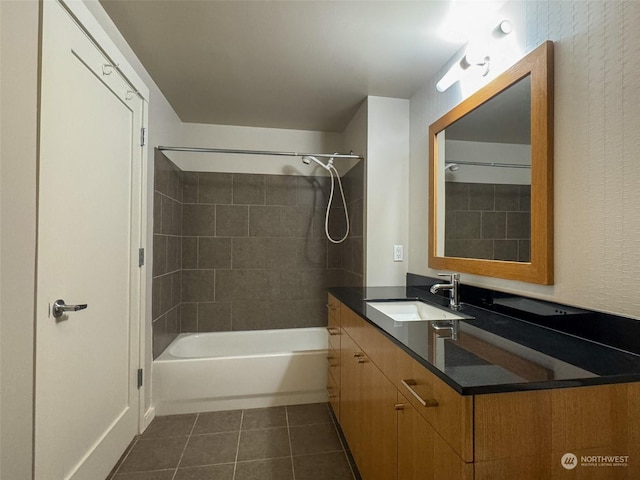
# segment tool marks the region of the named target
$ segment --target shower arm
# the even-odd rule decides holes
[[[184,147],[162,146],[155,147],[160,151],[192,152],[193,153],[211,153],[234,154],[260,155],[273,156],[285,156],[298,157],[310,156],[324,158],[337,158],[363,160],[363,156],[351,153],[347,154],[336,153],[328,154],[304,153],[280,151],[253,150],[235,149],[208,148],[202,147]]]

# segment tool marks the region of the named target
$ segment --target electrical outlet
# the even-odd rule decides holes
[[[393,250],[393,261],[395,262],[399,262],[403,261],[403,245],[394,245]]]

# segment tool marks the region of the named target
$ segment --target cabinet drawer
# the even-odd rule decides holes
[[[329,326],[327,328],[329,345],[329,349],[340,350],[340,343],[341,329],[339,323],[334,320],[333,321],[330,316],[329,323],[328,321]]]
[[[330,371],[327,377],[327,391],[329,402],[338,421],[340,420],[340,396],[339,379],[337,382]]]
[[[339,350],[329,349],[327,355],[328,373],[332,376],[338,386],[340,383],[340,362],[341,362]]]
[[[397,357],[397,385],[400,392],[405,396],[418,412],[462,459],[466,462],[473,462],[473,404],[471,396],[462,396],[452,389],[423,366],[398,348]]]
[[[397,352],[399,349],[392,341],[388,339],[375,327],[348,308],[343,306],[342,311],[343,328],[362,349],[373,363],[377,366],[388,379],[395,383],[396,374]]]
[[[328,299],[327,307],[330,321],[332,317],[337,322],[339,327],[340,319],[341,302],[333,296],[329,294]]]

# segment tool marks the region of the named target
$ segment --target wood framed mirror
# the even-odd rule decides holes
[[[553,43],[549,41],[540,46],[498,77],[459,104],[429,127],[429,219],[428,266],[432,268],[541,284],[553,284]]]

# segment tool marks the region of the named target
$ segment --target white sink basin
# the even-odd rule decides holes
[[[418,301],[392,301],[388,302],[367,302],[368,305],[398,322],[415,321],[434,321],[464,319],[466,318],[449,311]]]

